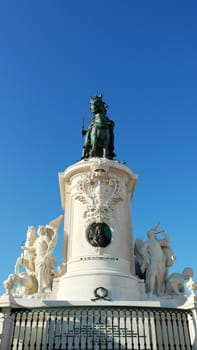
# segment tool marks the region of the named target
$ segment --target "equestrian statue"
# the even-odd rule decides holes
[[[115,157],[114,148],[114,135],[113,131],[114,127],[114,122],[108,118],[106,114],[108,106],[102,99],[102,93],[101,95],[95,96],[90,99],[90,109],[94,116],[90,121],[88,129],[84,131],[84,125],[82,128],[82,136],[85,136],[85,141],[83,146],[83,150],[82,159],[85,159],[93,157],[102,157],[112,159]]]

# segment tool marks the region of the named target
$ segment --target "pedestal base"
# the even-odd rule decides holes
[[[143,294],[144,282],[139,280],[139,279],[131,274],[126,274],[118,273],[115,271],[92,270],[90,271],[84,271],[72,274],[68,273],[60,278],[54,280],[53,285],[53,290],[51,296],[52,299],[61,300],[77,300],[81,301],[85,300],[90,301],[95,299],[97,300],[101,299],[105,300],[122,301],[126,300],[129,301],[136,300],[140,300]]]

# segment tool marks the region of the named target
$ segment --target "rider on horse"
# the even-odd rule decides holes
[[[85,136],[85,142],[84,142],[82,159],[86,158],[95,157],[104,157],[112,160],[115,155],[113,151],[114,151],[114,133],[113,135],[114,122],[108,118],[106,114],[108,105],[102,101],[102,95],[98,95],[100,96],[95,96],[91,98],[90,103],[90,107],[91,111],[94,115],[90,122],[89,126],[87,130],[82,129],[82,135]]]

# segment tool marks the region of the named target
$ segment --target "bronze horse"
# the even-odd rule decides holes
[[[95,96],[91,98],[90,102],[90,106],[91,112],[95,115],[90,122],[88,130],[82,130],[82,135],[85,135],[84,150],[82,158],[99,157],[104,157],[112,160],[115,155],[113,151],[114,149],[114,136],[113,134],[114,122],[108,118],[106,114],[107,108],[107,104],[102,101],[102,95],[98,95],[100,96]]]

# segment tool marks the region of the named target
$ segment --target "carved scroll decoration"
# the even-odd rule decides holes
[[[105,166],[100,167],[95,165],[91,167],[90,172],[78,183],[77,192],[75,199],[86,205],[86,211],[84,212],[84,216],[88,222],[91,222],[93,218],[96,223],[107,221],[109,222],[112,216],[113,208],[114,205],[123,199],[123,193],[121,183],[121,179],[114,174],[110,173],[109,168]]]

